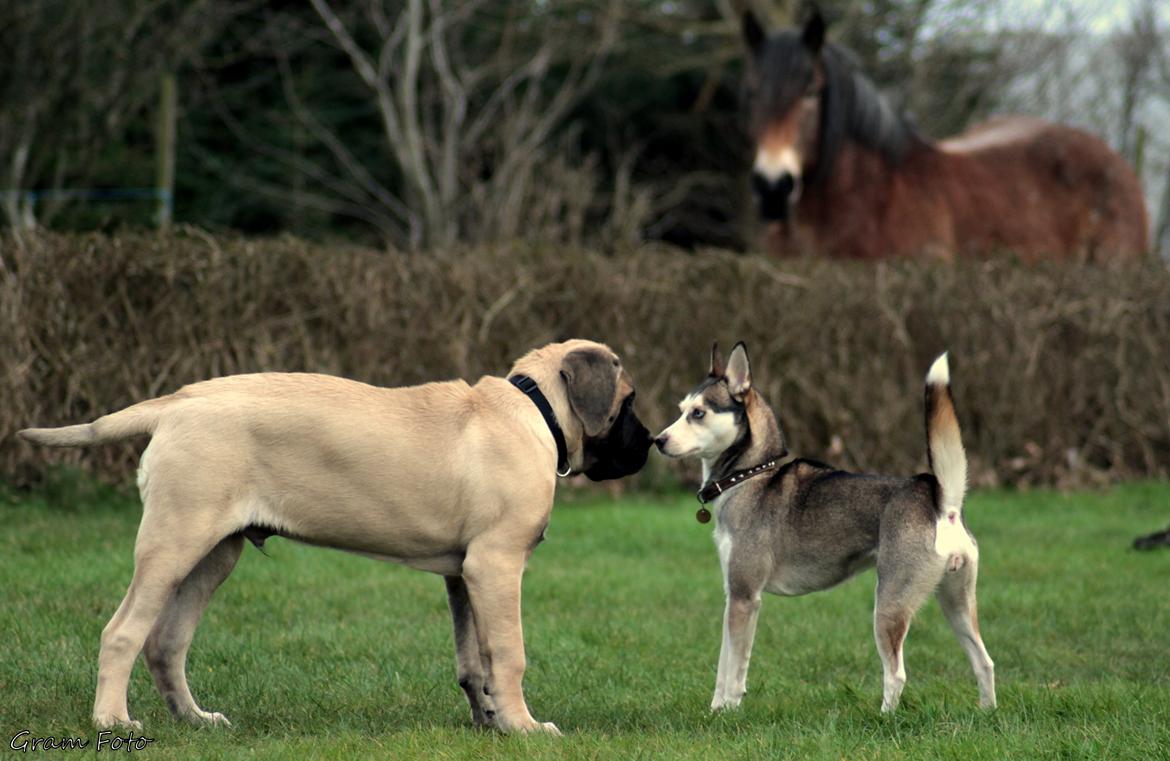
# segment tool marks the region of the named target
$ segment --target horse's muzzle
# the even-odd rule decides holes
[[[800,179],[786,172],[772,180],[757,172],[752,173],[752,186],[761,218],[765,220],[783,222],[788,220],[791,207],[799,197],[801,186]]]

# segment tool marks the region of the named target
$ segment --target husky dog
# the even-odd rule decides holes
[[[725,363],[717,345],[713,346],[708,377],[680,403],[681,417],[657,436],[654,443],[668,457],[701,459],[704,483],[698,499],[714,504],[717,518],[714,535],[723,574],[726,597],[722,644],[711,710],[738,707],[746,690],[746,679],[762,592],[797,596],[831,587],[874,565],[878,569],[873,632],[884,672],[882,712],[895,710],[906,680],[902,646],[913,614],[933,591],[971,663],[980,689],[980,707],[995,708],[994,666],[981,640],[976,613],[977,545],[962,516],[967,464],[950,389],[946,353],[934,362],[926,378],[926,435],[932,473],[908,478],[849,473],[803,458],[780,464],[788,450],[775,414],[753,385],[747,349],[741,341]],[[699,521],[709,519],[705,507],[699,511]]]

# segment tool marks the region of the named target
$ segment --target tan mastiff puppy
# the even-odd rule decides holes
[[[174,715],[210,723],[228,723],[222,714],[203,711],[192,698],[185,675],[186,656],[199,619],[212,594],[233,570],[246,538],[259,545],[272,534],[397,562],[445,576],[453,619],[459,684],[465,690],[474,722],[508,731],[557,730],[552,723],[539,723],[531,716],[521,689],[526,664],[521,625],[521,578],[529,555],[542,538],[552,508],[557,472],[582,472],[596,480],[632,474],[644,466],[651,437],[633,412],[634,387],[618,357],[604,344],[575,339],[534,350],[515,363],[508,377],[527,376],[535,384],[485,376],[472,387],[461,380],[390,389],[324,375],[266,373],[225,377],[189,385],[168,396],[148,400],[83,425],[20,431],[24,439],[50,446],[82,446],[149,434],[152,438],[141,459],[138,480],[144,510],[135,546],[135,571],[128,592],[102,634],[94,717],[97,726],[130,725],[126,690],[133,665],[141,650],[158,688]]]

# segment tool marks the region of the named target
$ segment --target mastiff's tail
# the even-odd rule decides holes
[[[163,410],[173,399],[172,395],[144,401],[100,418],[90,423],[54,428],[31,428],[17,431],[21,438],[40,445],[52,447],[76,447],[117,441],[135,436],[153,433]]]
[[[945,352],[933,362],[926,378],[925,397],[925,415],[929,462],[932,471],[940,483],[942,495],[941,506],[944,516],[952,511],[961,513],[967,486],[967,462],[950,387],[948,359]]]

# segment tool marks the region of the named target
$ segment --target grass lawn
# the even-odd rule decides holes
[[[198,729],[171,720],[140,661],[131,681],[131,713],[155,741],[138,757],[195,759],[231,756],[434,758],[785,758],[1170,759],[1170,551],[1135,553],[1129,540],[1170,522],[1170,484],[1138,484],[1091,494],[981,492],[969,497],[967,517],[982,546],[979,622],[997,669],[999,709],[981,713],[969,664],[932,600],[912,625],[906,648],[909,680],[897,715],[881,716],[881,669],[871,635],[872,571],[832,591],[801,598],[765,598],[744,705],[735,714],[709,714],[721,628],[722,590],[710,526],[696,524],[691,495],[578,500],[557,506],[548,535],[529,565],[524,592],[528,702],[537,719],[557,722],[566,737],[510,737],[472,730],[455,672],[443,581],[428,574],[273,538],[266,557],[250,547],[206,613],[187,670],[197,699],[205,709],[222,711],[235,723],[232,729]],[[0,498],[0,634],[0,739],[5,750],[16,732],[89,738],[99,634],[128,584],[139,509],[136,498],[106,495],[67,505],[41,498]]]

